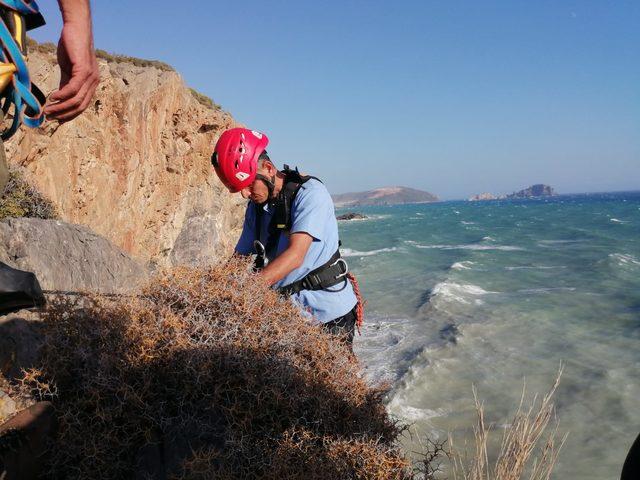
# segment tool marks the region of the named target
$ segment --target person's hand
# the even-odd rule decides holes
[[[71,120],[81,114],[89,105],[99,82],[99,71],[92,40],[91,23],[90,22],[65,22],[62,30],[57,52],[57,57],[61,72],[60,88],[51,94],[48,103],[45,108],[45,114],[48,119],[64,122]]]

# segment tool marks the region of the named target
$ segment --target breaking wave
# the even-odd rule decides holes
[[[455,263],[451,265],[450,269],[457,270],[470,270],[472,265],[476,264],[475,263],[471,261],[462,261],[460,262],[455,262]]]
[[[359,251],[346,248],[341,249],[341,253],[343,257],[354,257],[358,256],[360,257],[371,256],[376,255],[382,253],[393,252],[398,249],[395,247],[388,248],[384,248],[375,250],[367,251]]]
[[[531,266],[507,266],[503,268],[506,270],[510,270],[508,271],[517,270],[537,270],[560,269],[565,269],[568,267],[566,266],[539,266],[533,265]]]
[[[455,302],[465,304],[470,304],[472,303],[479,304],[483,303],[478,297],[495,292],[487,291],[476,285],[470,284],[455,283],[453,282],[445,281],[439,283],[432,289],[429,301],[430,304],[439,303],[443,301],[448,302]]]
[[[640,262],[637,258],[630,254],[613,253],[608,255],[609,258],[616,263],[621,266],[640,266]]]
[[[406,241],[404,242],[411,245],[416,248],[425,249],[462,250],[488,250],[511,251],[522,251],[526,249],[520,247],[505,245],[485,245],[473,244],[451,245],[433,244],[425,245],[410,241]]]

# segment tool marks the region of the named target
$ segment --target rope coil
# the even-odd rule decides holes
[[[364,307],[365,301],[363,301],[358,282],[354,274],[350,272],[347,275],[347,277],[351,283],[355,294],[357,299],[356,312],[356,325],[359,335],[361,335],[361,328],[364,322]]]
[[[14,134],[22,123],[32,128],[39,127],[44,121],[43,105],[46,99],[40,90],[32,84],[23,52],[27,26],[24,16],[39,14],[39,10],[35,1],[27,0],[0,0],[0,9],[11,10],[0,19],[0,41],[2,45],[0,52],[0,102],[2,110],[6,115],[13,105],[13,120],[10,126],[0,134],[1,138],[5,141]]]

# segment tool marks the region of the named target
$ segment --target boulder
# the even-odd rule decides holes
[[[83,226],[69,224],[59,221],[28,218],[11,218],[0,221],[0,260],[18,269],[34,272],[44,290],[92,290],[104,293],[119,293],[129,290],[144,280],[147,274],[146,268],[112,243]]]

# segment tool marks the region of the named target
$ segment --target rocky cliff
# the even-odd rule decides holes
[[[53,201],[62,219],[68,222],[85,225],[142,261],[163,265],[179,262],[211,261],[227,250],[237,237],[242,219],[242,207],[237,199],[228,195],[212,171],[209,158],[214,144],[221,131],[235,125],[233,118],[214,104],[209,104],[186,86],[180,75],[158,64],[102,55],[99,61],[102,80],[90,109],[72,122],[60,125],[52,122],[37,130],[23,128],[6,145],[9,163],[24,167],[28,180]],[[35,82],[47,93],[56,89],[59,79],[53,48],[41,45],[31,49],[29,61]]]

